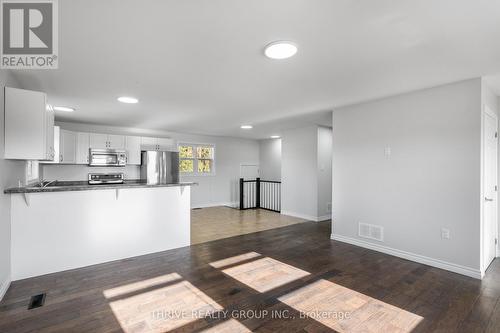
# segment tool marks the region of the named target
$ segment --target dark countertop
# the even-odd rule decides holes
[[[197,183],[191,182],[185,182],[161,184],[147,184],[146,182],[139,180],[125,180],[124,184],[113,184],[93,185],[89,185],[87,181],[57,181],[46,187],[29,186],[23,187],[15,187],[4,190],[4,194],[27,193],[55,192],[70,191],[79,191],[98,190],[115,189],[138,188],[145,188],[168,187],[197,185]]]

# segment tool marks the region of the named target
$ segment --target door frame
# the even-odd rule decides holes
[[[499,132],[499,120],[498,115],[491,110],[487,105],[483,105],[481,116],[481,182],[480,186],[481,190],[480,207],[481,211],[480,226],[480,265],[481,277],[484,277],[487,268],[485,262],[484,253],[485,231],[485,203],[484,199],[485,195],[484,183],[485,169],[485,119],[486,115],[490,116],[496,120],[497,126],[497,132]],[[498,192],[497,190],[496,201],[496,214],[495,233],[497,240],[499,237],[499,215]],[[497,185],[498,187],[499,176],[498,169],[499,165],[498,154],[499,144],[497,139]],[[500,255],[499,245],[497,241],[495,248],[495,256],[499,257]]]

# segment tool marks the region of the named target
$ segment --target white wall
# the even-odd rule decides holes
[[[4,153],[4,86],[18,87],[17,83],[12,77],[10,72],[5,70],[0,70],[0,299],[2,298],[10,283],[11,275],[11,239],[10,208],[10,196],[3,193],[4,189],[17,185],[19,180],[24,181],[24,173],[25,163],[20,161],[12,161],[3,159]]]
[[[266,139],[259,141],[260,163],[260,178],[264,180],[281,181],[281,139]]]
[[[478,277],[480,266],[480,185],[481,107],[481,79],[475,79],[415,92],[368,103],[335,109],[333,116],[333,238],[367,247],[373,248],[472,276]],[[358,237],[358,221],[383,226],[385,235],[384,243]],[[450,229],[451,239],[441,240],[441,227]],[[392,153],[388,159],[385,153],[385,147],[390,147]]]
[[[180,133],[129,128],[73,123],[57,122],[63,129],[86,132],[97,132],[128,135],[170,137],[180,142],[213,144],[216,146],[215,155],[215,176],[205,176],[181,177],[181,181],[193,181],[200,185],[192,187],[191,198],[192,207],[196,207],[220,205],[236,205],[238,201],[238,179],[240,175],[240,164],[259,164],[259,144],[257,140],[235,138],[185,134]],[[85,180],[90,169],[96,169],[83,166],[45,165],[42,170],[44,179],[73,180]],[[138,167],[129,166],[124,169],[128,179],[139,178]]]
[[[327,127],[320,127],[318,129],[318,144],[317,163],[318,185],[318,215],[321,220],[329,219],[331,213],[332,191],[332,129]]]

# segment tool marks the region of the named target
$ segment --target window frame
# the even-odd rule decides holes
[[[182,172],[179,167],[179,172],[180,176],[196,177],[200,177],[215,176],[216,174],[216,145],[213,143],[186,142],[185,142],[179,142],[177,146],[180,154],[180,146],[189,146],[193,148],[193,158],[182,158],[179,154],[179,165],[181,160],[193,160],[193,172]],[[197,158],[197,147],[209,147],[213,149],[213,154],[211,159],[203,158]],[[207,173],[199,172],[198,169],[198,160],[211,160],[212,162],[211,168],[211,172]]]

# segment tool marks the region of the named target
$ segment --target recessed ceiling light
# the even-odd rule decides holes
[[[273,135],[269,137],[272,139],[277,139],[281,137],[278,135]]]
[[[275,59],[285,59],[294,56],[297,52],[297,46],[293,42],[287,41],[277,41],[269,44],[265,47],[265,54],[268,58]]]
[[[74,108],[63,106],[55,106],[54,105],[53,110],[57,111],[66,112],[74,112],[75,110]]]
[[[242,124],[241,129],[251,129],[254,127],[251,125],[243,125]]]
[[[138,103],[138,99],[133,97],[121,96],[123,97],[119,97],[117,100],[123,103],[132,104]]]

